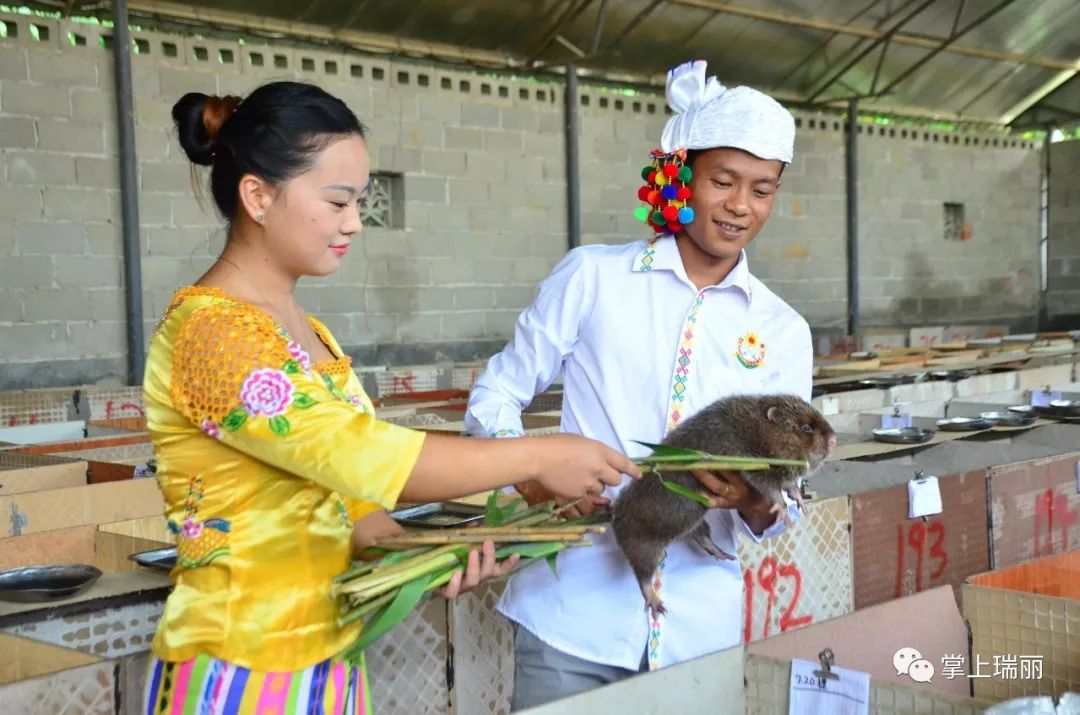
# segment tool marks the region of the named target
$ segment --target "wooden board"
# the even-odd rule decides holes
[[[1080,548],[1080,494],[1077,489],[1077,473],[1080,451],[1074,451],[1065,454],[994,467],[989,470],[989,498],[991,507],[992,567],[996,569],[1012,566],[1024,561]]]
[[[967,652],[967,634],[965,625],[950,588],[939,587],[898,600],[859,610],[851,614],[785,633],[747,645],[747,653],[788,660],[799,658],[816,662],[819,653],[826,647],[834,650],[836,665],[869,673],[872,679],[890,683],[899,683],[893,663],[893,654],[902,647],[916,648],[924,658],[939,667],[944,655]],[[924,691],[960,695],[968,695],[969,681],[964,677],[952,679],[936,677],[926,684],[907,683]],[[914,712],[901,709],[896,712]]]
[[[149,435],[145,433],[136,433],[131,435],[111,436],[73,441],[43,443],[20,447],[17,451],[26,454],[62,454],[79,450],[98,449],[109,447],[132,445],[149,442]]]
[[[44,643],[3,633],[0,633],[0,653],[5,654],[0,660],[0,685],[6,685],[13,682],[42,676],[71,668],[97,663],[101,660],[94,656]],[[8,701],[7,706],[15,705]]]
[[[862,458],[918,450],[945,442],[963,438],[971,433],[937,431],[929,441],[920,444],[912,445],[893,444],[869,440],[838,446],[830,456],[827,461],[835,461]]]
[[[133,519],[99,525],[98,530],[109,533],[130,536],[164,543],[175,544],[175,535],[168,530],[167,521],[162,514],[153,516]]]
[[[908,518],[908,493],[906,483],[893,487],[852,495],[852,535],[854,606],[859,609],[943,585],[951,585],[959,600],[959,588],[966,577],[988,570],[990,564],[987,541],[986,470],[975,470],[964,474],[939,477],[943,512],[926,520]]]
[[[141,570],[119,573],[105,573],[92,585],[84,591],[69,598],[55,600],[44,603],[23,603],[0,601],[0,619],[15,615],[39,611],[50,613],[67,606],[151,591],[164,591],[170,588],[172,584],[168,574],[156,570],[140,569]]]
[[[90,524],[17,536],[0,538],[0,570],[37,565],[68,564],[93,564],[95,556],[94,542],[96,527]]]
[[[88,474],[87,481],[91,484],[128,480],[134,477],[134,466],[130,465],[112,463],[108,462],[90,461],[88,464]]]
[[[14,494],[86,485],[88,465],[86,461],[74,461],[52,465],[0,471],[0,496]]]
[[[155,479],[134,479],[123,481],[13,495],[0,496],[0,514],[5,515],[4,527],[0,534],[15,536],[86,524],[97,524],[163,514],[164,500]]]
[[[171,545],[170,543],[111,533],[95,530],[93,537],[94,549],[94,565],[108,573],[115,573],[129,571],[141,571],[145,569],[127,557],[132,554],[144,551],[163,548]]]

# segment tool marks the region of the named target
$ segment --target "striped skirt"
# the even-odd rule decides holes
[[[179,663],[164,662],[152,655],[146,677],[143,702],[145,715],[373,715],[364,663],[352,664],[336,660],[327,660],[305,669],[289,672],[260,672],[241,667],[204,655]]]

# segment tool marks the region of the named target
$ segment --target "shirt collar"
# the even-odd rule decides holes
[[[644,273],[663,270],[675,272],[682,280],[689,282],[674,237],[655,237],[649,241],[643,250],[635,255],[631,271]],[[735,287],[741,290],[747,298],[748,302],[752,301],[752,293],[748,260],[745,250],[742,250],[736,265],[726,278],[719,284],[708,289],[720,289]]]

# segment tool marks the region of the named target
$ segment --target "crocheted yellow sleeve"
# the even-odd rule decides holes
[[[370,412],[361,409],[324,374],[313,372],[310,359],[298,344],[289,340],[267,315],[249,306],[218,302],[195,310],[178,329],[174,348],[170,392],[174,407],[206,434],[277,469],[311,480],[342,495],[392,509],[418,457],[424,438],[423,433],[377,420]]]

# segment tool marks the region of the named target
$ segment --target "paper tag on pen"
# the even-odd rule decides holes
[[[881,426],[884,429],[904,429],[912,426],[912,415],[909,413],[898,413],[896,414],[888,414],[882,415]]]
[[[1032,390],[1031,399],[1031,406],[1044,407],[1049,406],[1051,402],[1056,401],[1061,399],[1061,390],[1055,390],[1047,391],[1045,390]]]
[[[937,477],[929,476],[911,480],[908,484],[909,508],[908,518],[917,518],[941,513],[943,509],[939,483]]]
[[[832,671],[838,678],[827,678],[814,673],[822,667],[816,663],[799,659],[792,659],[788,715],[817,715],[822,712],[843,715],[863,715],[869,713],[870,677],[868,673],[833,666]]]

